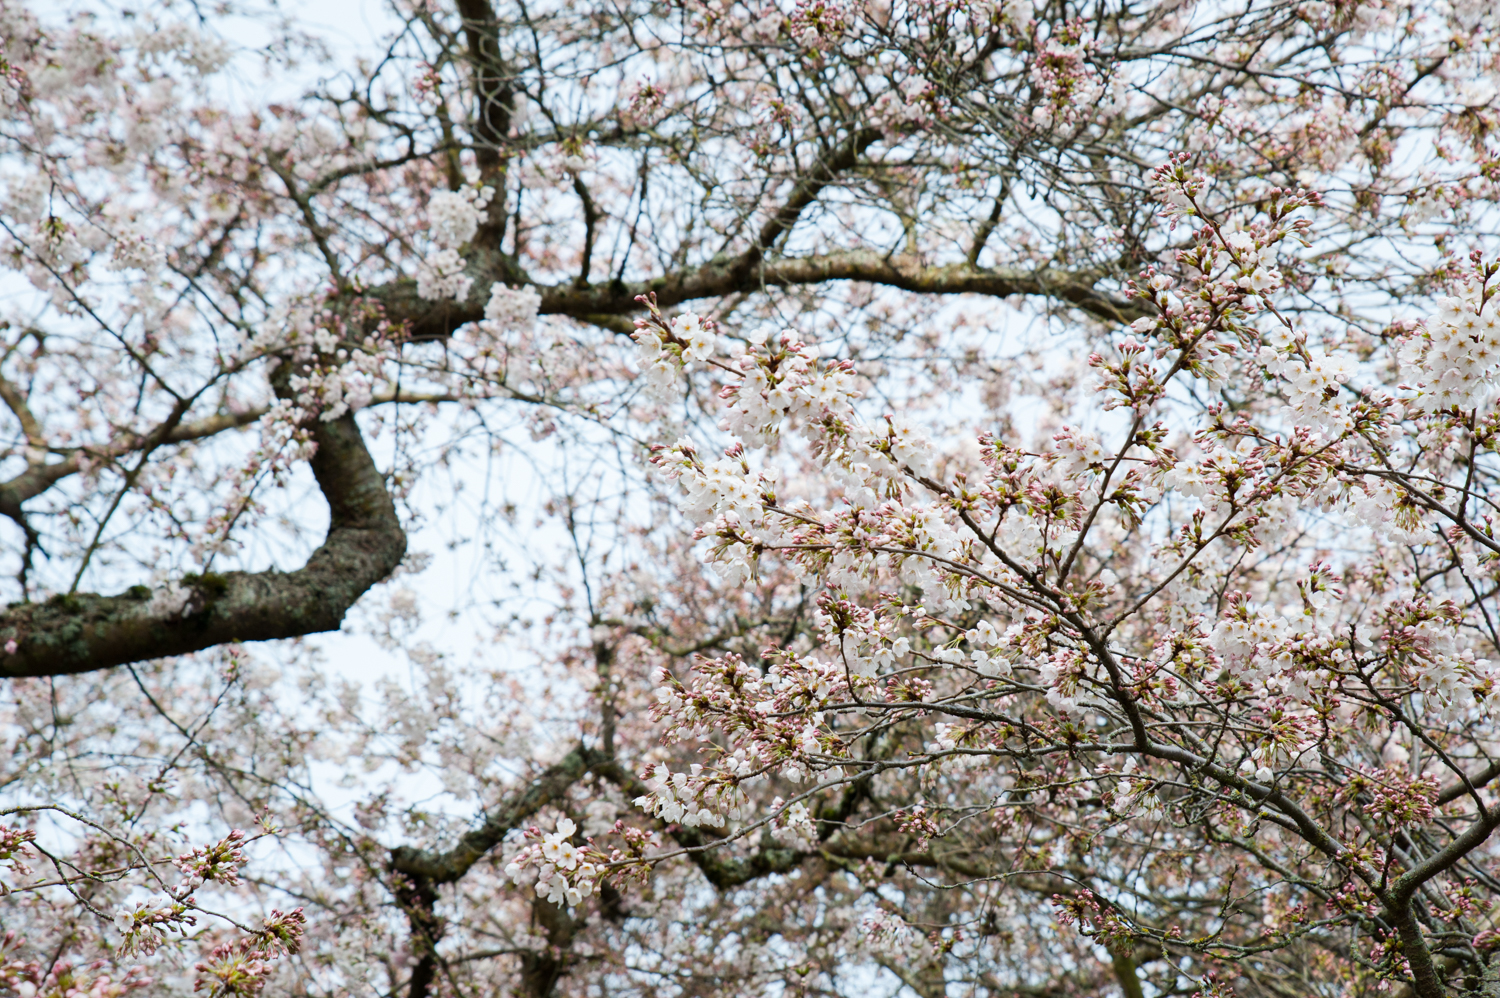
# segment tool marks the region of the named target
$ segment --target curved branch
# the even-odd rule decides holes
[[[487,817],[481,825],[462,836],[456,846],[440,852],[400,846],[390,851],[389,868],[393,875],[392,891],[409,920],[413,950],[417,957],[407,989],[407,998],[427,998],[437,977],[439,959],[436,948],[444,932],[444,923],[434,912],[439,886],[457,881],[512,830],[537,811],[561,797],[594,766],[609,762],[607,754],[581,745],[535,779],[519,795]],[[561,956],[553,957],[554,947],[560,954],[572,936],[574,925],[565,911],[556,911],[554,904],[540,900],[535,910],[550,932],[548,953],[523,955],[523,994],[548,995],[567,965]]]
[[[1091,272],[1060,269],[984,268],[965,263],[929,265],[910,255],[890,255],[864,250],[853,250],[806,257],[786,257],[761,260],[746,268],[740,256],[685,269],[647,281],[590,283],[581,287],[572,282],[541,288],[540,313],[565,315],[596,323],[599,316],[632,314],[640,309],[635,297],[654,292],[661,307],[671,307],[687,301],[760,291],[767,287],[791,287],[845,281],[871,283],[923,294],[975,294],[995,297],[1038,296],[1066,302],[1101,320],[1124,323],[1147,314],[1140,303],[1122,299],[1096,287],[1102,276]],[[509,272],[480,274],[465,302],[433,302],[417,298],[415,281],[399,281],[366,294],[382,304],[387,319],[408,324],[410,339],[421,341],[445,339],[462,325],[482,319],[491,286],[498,281],[514,282],[517,276]]]
[[[687,855],[709,882],[721,890],[738,886],[771,874],[784,873],[799,866],[810,854],[787,848],[763,848],[743,857],[724,857],[709,847],[715,838],[696,829],[673,823],[665,830],[678,845],[689,851]],[[642,781],[616,762],[611,761],[596,768],[597,773],[616,784],[628,797],[650,796],[652,792]]]
[[[499,199],[478,237],[480,243],[497,248],[503,236],[504,203],[506,156],[504,152],[514,113],[515,92],[511,72],[502,56],[498,25],[493,5],[487,0],[457,0],[456,7],[461,17],[472,69],[476,102],[472,130],[475,141],[474,148],[482,183],[494,186]]]
[[[600,751],[579,746],[531,782],[524,792],[486,818],[480,826],[462,836],[457,844],[448,850],[436,852],[401,845],[391,851],[390,869],[412,878],[436,884],[452,883],[458,880],[511,830],[537,811],[559,798],[590,769],[610,764],[609,757]]]
[[[64,459],[50,463],[34,462],[24,471],[0,483],[0,513],[22,523],[24,516],[23,503],[45,492],[59,482],[83,471],[86,465],[100,465],[133,453],[166,444],[186,443],[209,438],[233,429],[241,429],[258,421],[271,410],[267,405],[258,405],[235,412],[223,412],[194,421],[177,424],[163,423],[152,431],[140,434],[120,432],[108,443],[67,449]],[[458,395],[391,390],[377,393],[370,400],[368,408],[395,403],[409,404],[434,403],[458,401]]]
[[[842,173],[856,166],[861,155],[884,134],[880,128],[866,127],[854,132],[825,158],[820,160],[809,174],[799,181],[785,204],[763,225],[756,244],[736,261],[737,269],[748,273],[781,236],[790,231],[800,218],[803,211],[815,201],[824,189]]]
[[[368,451],[352,414],[330,422],[316,421],[310,430],[317,449],[310,465],[330,509],[330,526],[324,542],[296,572],[239,572],[183,577],[174,599],[140,585],[118,595],[74,594],[56,596],[44,603],[19,603],[0,613],[0,644],[14,641],[14,651],[0,656],[0,675],[11,678],[76,674],[143,660],[189,653],[229,642],[281,639],[338,629],[348,608],[373,585],[389,576],[405,554],[406,539],[385,484]]]

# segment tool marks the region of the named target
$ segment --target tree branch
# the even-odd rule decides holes
[[[521,794],[486,818],[479,827],[465,834],[453,848],[437,852],[402,845],[391,850],[389,868],[393,875],[392,892],[408,918],[413,952],[418,957],[408,984],[407,998],[427,998],[435,981],[439,960],[435,949],[445,927],[434,911],[439,886],[460,880],[476,862],[502,841],[505,835],[538,810],[564,795],[587,771],[608,758],[601,752],[579,746],[533,781]],[[571,939],[575,927],[566,912],[551,912],[556,906],[540,900],[535,910],[547,924],[550,944],[547,953],[523,956],[523,994],[545,998],[565,970],[566,958],[559,955]]]
[[[745,857],[723,857],[710,847],[714,839],[695,828],[672,825],[666,830],[678,845],[690,851],[688,856],[710,882],[721,890],[737,886],[770,874],[786,872],[800,865],[810,855],[787,848],[763,848]],[[649,796],[653,792],[642,781],[616,762],[611,761],[596,767],[596,772],[613,782],[629,797]]]
[[[910,255],[888,255],[862,249],[804,257],[768,258],[749,270],[742,268],[741,256],[688,268],[646,281],[573,283],[537,288],[542,298],[540,313],[570,316],[597,324],[600,316],[632,314],[640,309],[635,297],[654,292],[661,307],[670,307],[689,301],[758,291],[766,287],[790,287],[845,281],[870,283],[923,294],[975,294],[995,297],[1038,296],[1066,302],[1101,320],[1123,323],[1148,314],[1140,304],[1097,289],[1101,274],[1060,269],[983,268],[965,263],[929,265]],[[382,304],[387,319],[408,324],[410,338],[419,341],[445,339],[462,325],[481,319],[491,286],[497,281],[516,282],[517,274],[498,271],[480,275],[465,302],[419,300],[414,281],[401,281],[366,293]]]
[[[338,629],[347,610],[372,586],[387,577],[405,555],[406,539],[385,484],[366,447],[352,413],[330,422],[315,421],[310,430],[317,449],[310,466],[330,509],[330,526],[324,542],[297,571],[236,572],[184,577],[180,582],[181,598],[165,598],[141,585],[115,596],[81,593],[56,596],[44,603],[21,603],[0,613],[0,644],[15,641],[15,651],[0,656],[0,675],[11,678],[76,674],[143,660],[189,653],[229,642],[281,639]]]
[[[435,884],[452,883],[463,877],[472,866],[503,839],[505,834],[536,812],[559,798],[590,769],[612,764],[601,751],[579,746],[537,778],[516,798],[490,815],[479,827],[465,834],[455,846],[440,853],[401,846],[392,850],[390,866],[394,871]]]
[[[809,174],[798,182],[791,196],[763,226],[756,244],[736,261],[736,268],[748,272],[755,266],[783,234],[788,233],[800,218],[803,211],[815,201],[821,192],[841,174],[857,166],[860,156],[884,134],[879,128],[868,127],[857,130],[843,142],[825,159],[821,159]]]
[[[472,134],[475,140],[474,151],[480,172],[480,182],[495,187],[497,202],[477,239],[478,243],[498,249],[503,233],[503,219],[505,215],[506,150],[514,109],[514,83],[502,57],[496,15],[490,0],[457,0],[456,6],[463,22],[463,29],[472,66],[476,103]]]

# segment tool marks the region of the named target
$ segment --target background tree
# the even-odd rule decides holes
[[[7,302],[0,393],[9,417],[0,509],[11,522],[0,669],[9,678],[4,987],[18,994],[160,992],[449,995],[591,993],[1244,994],[1493,992],[1495,765],[1494,314],[1495,15],[1477,4],[493,4],[398,4],[389,42],[291,98],[259,96],[317,46],[267,11],[249,11],[271,42],[237,50],[235,11],[1,8]],[[454,619],[487,642],[472,666],[457,666],[458,629],[424,630],[409,531],[454,532],[479,567]],[[303,637],[344,627],[367,631],[411,661],[410,678],[361,684]]]

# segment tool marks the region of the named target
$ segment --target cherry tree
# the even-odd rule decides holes
[[[10,755],[0,839],[5,891],[0,987],[21,996],[159,993],[829,995],[1500,994],[1495,896],[1497,612],[1497,320],[1495,15],[1482,4],[701,3],[395,3],[385,46],[344,64],[273,9],[55,9],[2,0],[3,340],[5,589],[0,629]],[[486,640],[467,666],[421,616],[432,557],[407,547],[439,522],[459,523],[484,566],[455,622]],[[316,635],[344,628],[406,657],[409,678],[357,683]],[[251,18],[270,41],[244,49],[235,18]],[[309,63],[318,83],[269,97]]]

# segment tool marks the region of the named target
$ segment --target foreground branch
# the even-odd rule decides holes
[[[14,650],[0,656],[0,676],[15,678],[77,674],[133,662],[193,652],[230,642],[282,639],[339,629],[345,613],[370,587],[388,577],[405,554],[406,539],[385,484],[368,451],[352,414],[330,422],[317,421],[310,430],[318,449],[310,464],[330,511],[330,526],[324,542],[297,571],[234,572],[183,577],[176,590],[151,590],[141,585],[115,596],[79,593],[56,596],[44,603],[19,603],[0,613],[0,644],[14,641]]]
[[[858,281],[924,294],[977,294],[995,297],[1040,296],[1066,302],[1099,319],[1116,322],[1132,320],[1146,314],[1142,306],[1097,289],[1100,275],[1061,269],[983,268],[966,263],[931,266],[910,255],[890,255],[869,251],[850,251],[798,258],[757,259],[749,267],[741,255],[682,270],[643,282],[597,282],[580,286],[574,282],[536,289],[541,293],[540,312],[594,321],[591,317],[632,314],[640,309],[636,296],[654,292],[661,307],[671,307],[687,301],[760,291],[766,288],[812,285],[835,281]],[[415,281],[400,281],[368,293],[384,306],[385,317],[408,325],[410,338],[418,341],[444,339],[460,326],[481,319],[493,283],[515,279],[510,273],[478,273],[471,295],[463,302],[433,302],[417,298]]]

